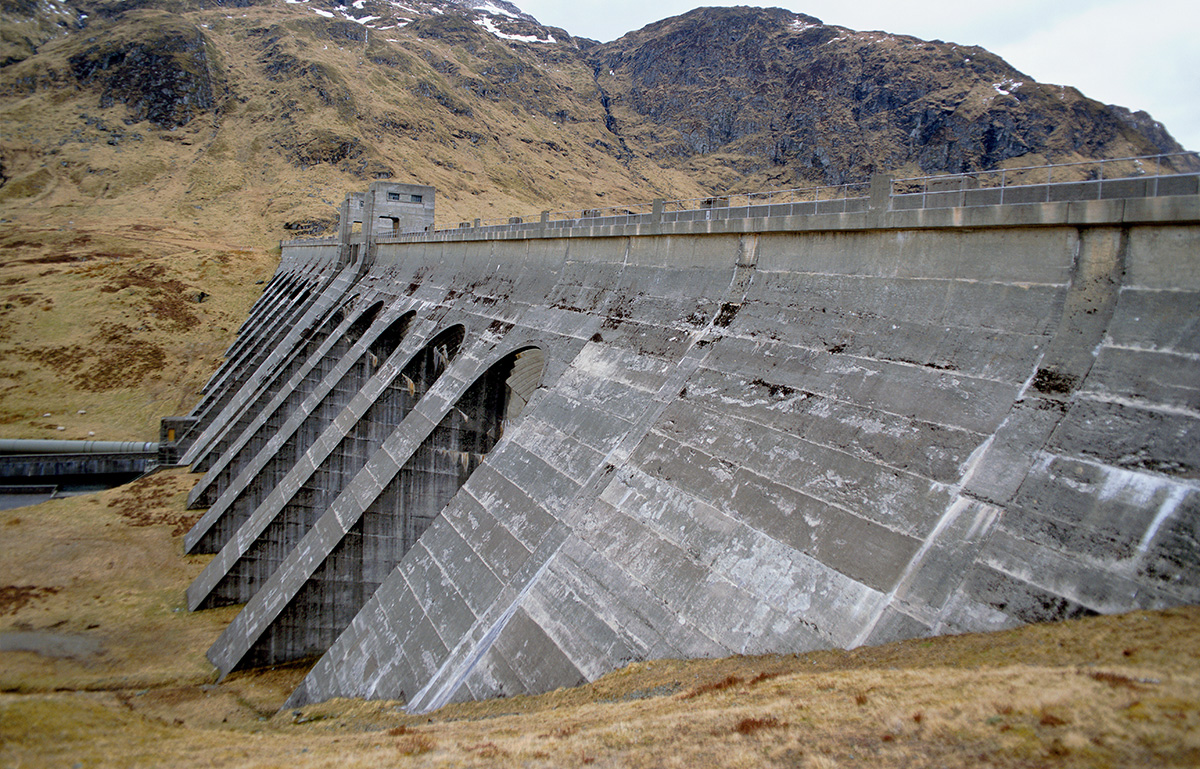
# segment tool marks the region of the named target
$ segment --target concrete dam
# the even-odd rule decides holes
[[[185,539],[189,552],[215,555],[186,593],[190,609],[245,604],[208,653],[220,672],[319,657],[288,706],[338,697],[400,698],[413,713],[461,700],[533,693],[586,682],[636,660],[843,648],[939,634],[1001,629],[1023,623],[1200,602],[1200,178],[1193,172],[1083,181],[981,186],[975,177],[894,181],[883,177],[832,198],[724,198],[432,229],[435,189],[381,181],[345,198],[338,238],[285,241],[280,265],[191,414],[162,422],[162,461],[204,471],[188,502],[206,511]]]

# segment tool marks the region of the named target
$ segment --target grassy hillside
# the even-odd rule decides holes
[[[160,417],[188,411],[274,266],[272,251],[280,239],[330,230],[343,195],[381,177],[437,186],[439,227],[465,219],[669,196],[696,196],[701,189],[682,173],[665,171],[611,147],[591,72],[567,41],[548,52],[532,45],[511,47],[477,25],[451,15],[419,19],[406,28],[370,34],[353,21],[324,19],[307,6],[280,4],[230,9],[163,2],[80,5],[91,12],[85,31],[40,32],[38,52],[0,69],[0,437],[155,439]]]
[[[426,716],[407,716],[396,703],[337,700],[294,711],[276,712],[305,671],[303,665],[233,675],[218,685],[203,654],[238,608],[187,613],[183,591],[208,558],[181,555],[181,536],[193,519],[182,503],[195,477],[176,469],[111,491],[0,513],[0,764],[6,766],[545,766],[801,766],[1019,767],[1196,766],[1200,756],[1200,608],[1096,618],[990,634],[920,640],[852,651],[688,661],[664,660],[635,664],[587,686],[537,696],[449,706]]]
[[[591,70],[579,56],[527,46],[512,47],[475,24],[452,14],[419,19],[404,28],[368,34],[361,25],[322,18],[306,6],[288,4],[172,11],[148,5],[89,23],[87,35],[69,34],[42,45],[37,54],[0,70],[0,158],[9,182],[0,188],[0,202],[13,220],[56,223],[102,211],[107,216],[150,216],[179,225],[215,227],[247,246],[268,245],[292,229],[332,224],[343,194],[380,177],[438,186],[440,222],[627,200],[699,194],[699,187],[682,172],[668,172],[612,148]],[[156,81],[132,63],[151,61],[158,67]],[[146,94],[165,80],[160,93]]]
[[[130,440],[157,440],[159,418],[188,411],[276,265],[276,257],[263,248],[249,249],[194,227],[178,227],[149,217],[119,220],[80,218],[57,225],[0,225],[0,437]]]

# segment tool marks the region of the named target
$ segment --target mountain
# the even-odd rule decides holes
[[[766,186],[816,181],[835,184],[863,180],[875,171],[920,175],[977,171],[1021,158],[1021,165],[1174,152],[1182,148],[1147,116],[1099,104],[1071,88],[1039,84],[985,49],[878,32],[856,32],[782,9],[705,8],[656,23],[588,52],[601,86],[608,94],[614,121],[628,142],[666,166],[698,169],[696,158],[723,155],[704,179],[712,186],[745,186],[749,180]]]
[[[199,222],[240,223],[252,232],[315,231],[330,224],[343,192],[376,177],[434,183],[452,217],[465,218],[722,191],[861,180],[874,171],[928,174],[977,170],[1016,160],[1023,164],[1176,151],[1180,147],[1147,115],[1101,105],[1068,87],[1040,85],[983,49],[876,32],[856,32],[782,9],[704,8],[656,23],[604,45],[543,25],[504,0],[356,0],[352,3],[248,0],[3,0],[1,201],[7,208],[87,206]]]
[[[814,18],[779,9],[703,7],[601,44],[546,25],[502,0],[0,0],[0,285],[12,288],[0,301],[0,432],[16,437],[64,428],[56,437],[87,437],[87,425],[40,418],[107,397],[108,437],[151,437],[157,417],[184,409],[252,301],[278,239],[329,232],[344,194],[382,177],[438,187],[438,225],[648,200],[864,180],[872,173],[931,174],[1178,151],[1180,147],[1152,117],[1090,100],[1072,88],[1039,84],[983,49],[826,25]],[[111,367],[124,358],[137,362],[120,376]]]
[[[562,31],[545,28],[505,4],[394,3],[357,0],[352,7],[329,2],[216,5],[170,0],[84,1],[72,8],[78,19],[29,55],[0,69],[0,176],[0,205],[44,222],[102,211],[218,228],[257,243],[329,227],[344,193],[378,177],[411,180],[438,186],[440,214],[463,218],[535,211],[542,207],[702,192],[688,176],[623,152],[607,128],[599,92],[581,43]],[[8,58],[20,58],[20,48],[9,46]]]

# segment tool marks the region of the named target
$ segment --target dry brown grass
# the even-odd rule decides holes
[[[1200,608],[1184,608],[1022,628],[1002,633],[916,640],[877,648],[699,661],[661,660],[633,664],[586,686],[541,695],[454,705],[425,716],[405,715],[398,703],[336,700],[293,711],[275,712],[306,671],[302,665],[232,675],[219,685],[203,655],[237,608],[191,613],[183,610],[183,590],[207,559],[181,555],[180,534],[191,519],[182,502],[195,476],[172,470],[115,490],[0,513],[0,639],[42,639],[43,651],[0,651],[0,766],[236,766],[342,767],[407,766],[837,767],[841,766],[1000,767],[1196,766],[1200,758]]]
[[[251,305],[274,266],[278,239],[302,234],[284,226],[335,221],[337,206],[348,191],[364,189],[376,172],[390,171],[395,179],[436,185],[439,226],[452,226],[462,220],[666,197],[696,197],[701,188],[685,175],[602,149],[608,134],[590,68],[578,61],[545,68],[522,59],[533,80],[512,85],[512,102],[479,97],[461,84],[486,79],[481,73],[538,53],[515,52],[481,32],[481,46],[465,48],[400,30],[375,36],[366,52],[361,41],[330,37],[308,6],[277,4],[229,10],[221,6],[170,14],[203,29],[221,73],[221,106],[172,131],[131,119],[124,105],[101,107],[98,90],[47,74],[70,72],[69,58],[90,46],[88,39],[127,38],[155,26],[158,11],[138,12],[119,22],[93,15],[87,33],[48,41],[37,55],[0,72],[0,163],[9,181],[0,186],[0,437],[155,439],[159,417],[188,412]],[[464,102],[472,114],[451,114],[442,104],[414,93],[417,84],[445,80],[428,62],[453,61],[463,83],[438,86]],[[307,73],[324,72],[322,86],[338,93],[340,106],[322,103],[308,77],[268,79],[268,69],[291,58]],[[321,156],[328,137],[349,137],[360,147],[364,165],[326,162]],[[556,115],[560,109],[572,113],[568,126]]]
[[[157,440],[159,418],[188,412],[197,398],[197,392],[211,374],[276,264],[270,253],[236,248],[201,233],[139,223],[108,221],[49,227],[0,225],[0,437],[135,440]]]
[[[436,185],[440,227],[466,219],[535,214],[544,208],[586,208],[666,197],[702,196],[701,186],[681,170],[661,168],[643,157],[625,157],[607,128],[590,65],[567,57],[545,64],[538,49],[510,48],[480,30],[473,44],[457,45],[402,29],[371,35],[371,44],[332,35],[308,6],[279,4],[230,9],[218,6],[172,13],[181,23],[202,25],[220,74],[220,106],[171,131],[144,122],[125,124],[130,115],[123,105],[101,108],[98,88],[77,86],[69,76],[51,79],[47,72],[69,73],[69,57],[88,47],[87,38],[129,37],[140,25],[153,30],[156,11],[112,22],[93,15],[87,35],[68,36],[43,45],[36,56],[6,69],[0,79],[0,152],[9,181],[0,191],[0,217],[43,226],[60,226],[69,220],[115,219],[221,231],[244,245],[268,248],[285,236],[285,222],[332,221],[345,192],[364,188],[376,173],[390,173],[395,180]],[[490,72],[512,69],[525,73],[503,87],[504,95],[478,96],[470,86],[488,81]],[[334,163],[325,150],[341,141],[353,145],[355,158]],[[456,112],[420,92],[433,87],[463,109]],[[295,63],[296,76],[271,76],[274,66]],[[36,80],[44,86],[31,92],[27,84]]]

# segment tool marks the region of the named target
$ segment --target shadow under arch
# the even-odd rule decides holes
[[[517,420],[541,379],[545,362],[544,352],[539,347],[525,347],[510,353],[495,363],[468,388],[410,459],[363,515],[364,545],[370,544],[367,540],[388,535],[377,533],[389,530],[387,519],[402,520],[401,557],[410,549],[503,436],[505,430]],[[378,575],[377,584],[387,576],[385,572]],[[365,554],[364,561],[373,560]]]
[[[457,355],[466,331],[461,324],[444,330],[425,344],[387,384],[369,407],[339,441],[337,447],[324,456],[306,477],[299,479],[299,487],[271,517],[265,527],[242,552],[196,607],[207,608],[249,601],[271,576],[318,519],[327,512],[336,498],[442,374]],[[377,339],[373,348],[380,356],[389,355],[403,336],[403,328],[397,329],[393,339],[385,339],[394,328],[411,319],[412,312],[400,318]],[[226,515],[230,526],[263,514],[247,502],[240,506],[234,505]],[[229,533],[221,544],[223,549],[233,536]]]
[[[469,386],[428,436],[315,569],[284,608],[230,669],[257,667],[316,656],[327,651],[375,591],[417,541],[519,417],[540,382],[546,364],[543,349],[529,345],[504,355]]]

